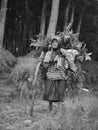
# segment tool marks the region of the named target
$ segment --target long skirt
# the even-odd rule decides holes
[[[43,100],[55,102],[63,101],[65,89],[65,81],[63,80],[51,80],[47,78],[45,82],[45,87]]]

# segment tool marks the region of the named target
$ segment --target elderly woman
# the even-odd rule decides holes
[[[58,40],[57,39],[53,39],[51,47],[51,48],[52,49],[47,52],[43,61],[44,71],[46,70],[45,75],[46,73],[45,79],[44,77],[45,84],[44,95],[43,100],[48,101],[49,103],[49,111],[53,110],[52,109],[52,103],[54,102],[58,102],[58,103],[63,101],[65,88],[65,81],[67,78],[65,74],[65,69],[63,64],[64,62],[64,58],[62,54],[60,52],[60,45]]]

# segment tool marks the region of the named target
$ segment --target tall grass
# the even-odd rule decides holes
[[[36,67],[37,63],[37,59],[30,57],[32,58],[19,58],[18,61],[17,65],[15,67],[12,71],[9,77],[9,79],[13,81],[15,83],[23,79],[22,78],[22,77],[25,71],[26,73],[27,71],[28,75],[30,75],[34,76],[34,74]]]
[[[32,86],[32,84],[34,77],[36,67],[38,63],[38,59],[36,58],[30,57],[26,58],[28,57],[23,57],[18,58],[18,61],[14,69],[13,68],[11,74],[10,74],[8,79],[8,83],[13,84],[13,85],[15,89],[15,93],[19,94],[20,93],[21,93],[20,96],[21,94],[20,98],[21,96],[22,98],[22,93],[24,93],[23,95],[29,95],[29,97],[32,97],[32,92],[34,88],[34,86]],[[36,87],[36,97],[40,97],[43,89],[42,84],[43,86],[42,74],[41,76],[40,69],[39,71],[35,87]]]
[[[11,70],[13,66],[14,66],[17,61],[17,60],[9,51],[4,49],[0,49],[0,72],[12,71]]]

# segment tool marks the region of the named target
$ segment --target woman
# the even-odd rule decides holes
[[[60,44],[58,39],[53,39],[51,47],[51,50],[47,52],[43,61],[44,71],[46,70],[45,75],[46,73],[45,79],[44,77],[45,84],[44,95],[43,100],[48,101],[49,103],[49,111],[53,110],[52,109],[52,103],[54,102],[58,102],[58,104],[63,101],[65,88],[65,80],[67,79],[65,74],[65,70],[63,64],[62,64],[64,60],[64,58],[62,54],[60,52]]]

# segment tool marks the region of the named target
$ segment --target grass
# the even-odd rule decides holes
[[[17,61],[17,60],[9,51],[4,49],[0,49],[0,72],[12,71],[11,70],[11,69],[15,64]]]
[[[9,77],[9,80],[12,80],[13,82],[17,82],[22,79],[22,77],[24,73],[24,72],[28,72],[28,74],[34,76],[34,72],[37,64],[37,59],[30,57],[28,58],[18,58],[18,62],[14,69],[12,71]]]
[[[98,97],[90,93],[83,93],[79,95],[74,97],[75,98],[66,97],[60,108],[61,109],[58,109],[58,105],[55,102],[53,105],[53,110],[51,113],[47,113],[48,103],[42,100],[37,99],[36,101],[35,99],[34,112],[33,116],[34,117],[30,118],[28,112],[30,108],[30,104],[27,102],[22,102],[16,101],[16,100],[11,103],[1,103],[0,106],[0,126],[2,123],[3,128],[6,127],[11,128],[12,126],[13,130],[51,130],[98,130]],[[29,126],[25,126],[24,122],[27,120],[31,120],[32,122]]]
[[[34,111],[34,115],[31,119],[27,113],[26,113],[30,108],[30,104],[26,103],[24,106],[23,101],[20,105],[19,102],[12,103],[8,110],[4,109],[11,104],[4,104],[3,108],[1,103],[0,106],[0,122],[1,120],[0,126],[3,122],[5,124],[4,128],[7,124],[11,128],[12,125],[13,130],[57,130],[98,130],[98,97],[91,93],[85,92],[86,93],[82,92],[80,94],[75,96],[76,97],[71,98],[67,96],[65,98],[61,108],[60,107],[59,111],[56,103],[54,103],[53,110],[51,113],[47,113],[48,104],[47,103],[42,101],[43,100],[36,100],[35,102]],[[15,83],[19,81],[26,70],[30,75],[34,76],[34,72],[37,64],[37,59],[33,57],[25,57],[23,58],[18,58],[18,60],[17,64],[10,75],[9,78],[11,80]],[[29,125],[31,126],[26,127],[23,122],[28,119],[32,120],[32,123]],[[92,74],[96,72],[90,71],[92,72],[91,76],[92,76],[94,75]],[[96,95],[98,95],[98,93],[96,90]],[[40,84],[40,80],[38,79],[39,84]],[[13,122],[12,124],[9,122]],[[94,77],[97,77],[97,73],[96,76]],[[97,84],[96,87],[97,89]]]
[[[26,58],[28,57],[21,57],[17,59],[19,60],[18,61],[15,67],[12,71],[10,75],[9,74],[8,82],[9,84],[13,84],[13,87],[16,88],[16,91],[19,96],[20,90],[21,92],[24,88],[24,92],[27,91],[28,91],[29,95],[29,98],[32,93],[33,88],[32,83],[32,82],[34,78],[35,70],[38,63],[38,62],[37,58],[31,57]],[[36,95],[37,97],[41,95],[40,94],[43,88],[42,87],[43,82],[41,77],[41,73],[39,72],[37,79],[36,86]],[[30,82],[28,79],[29,77],[31,80]],[[26,83],[26,86],[24,86],[24,83]],[[25,78],[26,80],[26,81],[24,80]],[[26,78],[24,77],[27,76]]]
[[[95,96],[91,95],[86,96],[82,97],[75,97],[73,103],[73,99],[68,98],[64,101],[63,105],[60,109],[60,110],[56,112],[56,114],[55,115],[55,110],[50,114],[43,116],[44,117],[38,120],[39,121],[34,122],[32,126],[32,130],[63,130],[97,130],[98,126],[98,100]]]

